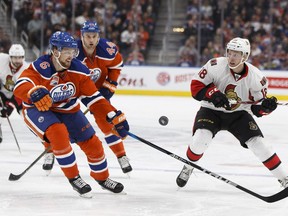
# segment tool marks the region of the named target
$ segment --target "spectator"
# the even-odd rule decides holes
[[[124,30],[121,34],[121,44],[120,49],[125,58],[129,52],[130,53],[132,51],[132,47],[133,45],[136,41],[137,37],[136,33],[132,24],[129,24],[127,29]]]
[[[29,1],[24,1],[22,6],[19,10],[15,11],[15,18],[17,21],[17,23],[21,23],[21,25],[18,25],[18,33],[19,33],[23,30],[27,30],[27,26],[29,21],[33,18],[33,11],[31,7],[29,6],[31,6]]]
[[[52,26],[59,25],[62,27],[62,31],[65,31],[66,30],[67,22],[67,18],[66,14],[62,12],[62,5],[58,3],[58,5],[57,3],[55,7],[55,11],[51,16],[51,21],[50,19]]]
[[[130,54],[129,54],[127,59],[125,63],[128,65],[138,66],[143,65],[145,64],[145,60],[144,56],[139,50],[138,46],[136,46]]]
[[[38,45],[40,44],[39,37],[41,30],[43,24],[41,18],[41,12],[37,11],[35,11],[33,15],[33,19],[28,22],[27,27],[29,39],[29,46],[31,49],[34,43]]]

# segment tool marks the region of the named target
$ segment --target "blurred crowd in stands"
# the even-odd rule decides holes
[[[184,28],[183,39],[179,45],[178,58],[174,64],[178,66],[200,66],[212,58],[224,55],[227,42],[234,37],[242,37],[250,39],[251,48],[250,62],[261,69],[288,70],[288,1],[276,0],[203,0],[199,9],[199,0],[186,0],[188,3]],[[41,0],[14,0],[14,15],[18,24],[18,33],[24,31],[28,34],[30,49],[34,44],[39,48],[41,43],[40,39],[41,29],[44,25],[44,48],[48,46],[49,38],[54,31],[59,30],[74,32],[76,37],[80,36],[80,27],[86,19],[97,21],[101,29],[101,36],[110,40],[118,46],[124,58],[126,64],[143,65],[147,56],[147,51],[154,33],[158,12],[161,2],[160,0],[75,0],[76,4],[75,15],[73,11],[72,0],[45,0],[44,14],[42,14]],[[11,43],[8,36],[0,29],[0,50],[5,51],[9,49]],[[221,11],[223,2],[226,2],[223,17]],[[201,28],[200,47],[198,45],[199,30]],[[11,0],[3,0],[11,7]]]
[[[18,33],[25,31],[29,37],[29,49],[35,45],[39,48],[41,44],[40,36],[42,26],[44,26],[44,37],[43,44],[46,50],[48,46],[49,39],[52,33],[58,30],[67,31],[73,33],[75,37],[80,38],[80,29],[85,20],[93,20],[97,22],[101,30],[101,36],[117,44],[124,58],[126,64],[140,65],[144,64],[150,39],[154,32],[158,9],[161,1],[157,0],[76,0],[75,11],[73,15],[73,9],[72,0],[46,0],[44,7],[44,14],[42,14],[42,9],[41,0],[16,0],[14,3],[14,16],[18,24]]]
[[[188,0],[186,23],[184,25],[184,33],[185,37],[181,46],[178,51],[179,58],[177,64],[179,66],[201,66],[211,58],[225,55],[225,46],[229,40],[235,37],[249,38],[251,45],[251,49],[250,62],[261,69],[288,70],[288,1],[274,0],[235,0],[227,1],[226,7],[224,11],[224,18],[221,23],[221,4],[224,1],[212,0],[202,0],[202,5],[199,9],[199,0]],[[197,39],[198,41],[199,14],[201,17],[200,25],[201,33],[200,52],[198,52]]]
[[[12,44],[10,37],[4,29],[0,27],[0,52],[8,53],[8,51],[11,45],[12,45],[11,42]]]

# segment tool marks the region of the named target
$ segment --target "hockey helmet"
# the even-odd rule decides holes
[[[10,57],[13,56],[19,56],[23,57],[22,56],[24,57],[25,55],[25,51],[22,45],[20,44],[14,44],[10,47],[9,51],[9,55]]]
[[[65,32],[58,31],[54,33],[53,34],[50,38],[49,44],[50,44],[51,51],[53,46],[57,47],[57,50],[60,51],[65,47],[68,48],[73,48],[78,50],[77,42],[76,41],[69,33]]]
[[[86,32],[94,32],[99,33],[100,31],[100,29],[97,23],[98,22],[90,21],[85,21],[81,29],[81,33],[82,35]]]
[[[243,55],[243,58],[245,54],[245,56],[244,60],[245,62],[248,58],[250,54],[250,43],[248,39],[244,39],[239,37],[235,37],[237,38],[234,38],[230,41],[228,43],[226,47],[226,57],[227,55],[227,50],[241,51]]]

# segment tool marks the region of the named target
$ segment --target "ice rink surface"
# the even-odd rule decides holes
[[[129,177],[121,172],[116,158],[108,147],[104,145],[110,172],[110,177],[124,184],[126,194],[115,194],[102,190],[98,184],[89,176],[89,169],[84,155],[74,143],[73,147],[76,153],[80,173],[83,179],[92,186],[93,199],[80,198],[74,191],[56,163],[51,174],[47,177],[42,169],[42,159],[19,180],[14,182],[8,181],[9,173],[19,174],[25,169],[40,155],[43,150],[41,143],[26,127],[18,114],[14,112],[10,118],[23,154],[19,153],[8,123],[6,119],[2,119],[3,141],[0,145],[0,216],[7,216],[67,216],[164,216],[252,216],[256,215],[267,216],[287,216],[288,206],[288,198],[271,204],[256,198],[226,183],[199,171],[195,171],[185,188],[179,189],[174,181],[182,168],[183,163],[153,148],[130,137],[125,140],[126,151],[134,170]],[[169,97],[125,96],[115,95],[112,100],[112,104],[125,113],[130,124],[131,132],[165,149],[185,158],[187,146],[191,141],[191,127],[196,113],[199,108],[199,103],[190,97]],[[265,196],[269,196],[281,190],[280,185],[277,181],[249,150],[242,148],[236,139],[227,132],[222,131],[217,135],[199,163],[199,165],[218,174],[248,189]],[[271,144],[281,158],[288,171],[288,106],[279,106],[275,112],[268,116],[256,119],[265,136],[265,142]],[[157,122],[162,114],[169,118],[168,126],[162,126]],[[96,127],[91,114],[86,114],[97,130],[99,136],[103,141],[103,136]]]

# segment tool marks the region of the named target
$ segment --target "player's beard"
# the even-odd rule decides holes
[[[63,67],[68,68],[71,66],[72,58],[69,62],[68,60],[63,61],[59,59],[59,61],[62,66]]]
[[[23,63],[21,62],[11,62],[12,66],[16,69],[17,69],[22,66]]]

